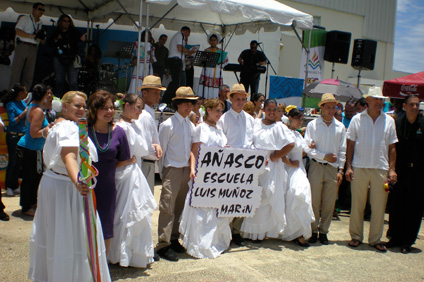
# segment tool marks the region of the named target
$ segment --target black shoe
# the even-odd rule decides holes
[[[155,261],[157,261],[155,262],[160,261],[160,257],[157,253],[155,249],[154,251],[154,258],[153,256],[154,260]]]
[[[301,242],[299,238],[297,239],[296,240],[297,244],[302,247],[307,248],[310,246],[306,241],[306,239],[304,243]]]
[[[169,261],[176,262],[179,260],[177,256],[168,246],[157,251],[157,255],[158,255],[162,258]]]
[[[176,252],[179,253],[185,253],[186,251],[186,249],[180,244],[178,240],[171,240],[171,243],[170,248]]]
[[[401,253],[406,254],[411,252],[411,247],[407,245],[402,245],[400,249]]]
[[[326,234],[319,234],[319,242],[320,240],[321,244],[326,245],[330,244],[329,243],[328,239]]]
[[[244,240],[240,235],[241,234],[234,234],[232,235],[232,239],[231,243],[232,242],[239,246],[245,246],[246,244]]]
[[[312,233],[312,235],[309,239],[308,242],[311,243],[316,243],[318,239],[318,233]]]
[[[387,248],[392,248],[401,246],[400,245],[400,244],[393,240],[390,240],[389,242],[385,244]]]
[[[9,221],[10,217],[9,219],[9,215],[8,215],[3,211],[1,211],[0,214],[0,220],[5,221]]]

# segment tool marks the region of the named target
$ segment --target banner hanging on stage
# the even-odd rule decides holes
[[[303,31],[303,40],[304,46],[309,46],[310,50],[308,62],[307,61],[307,54],[305,50],[306,49],[302,49],[301,64],[300,63],[301,68],[300,71],[299,78],[306,79],[306,86],[313,82],[322,80],[324,76],[324,56],[326,39],[326,35],[327,31],[318,29],[314,29],[312,30],[307,30]],[[305,66],[307,65],[308,70],[308,74],[306,77],[306,71]],[[310,39],[310,46],[309,43],[309,37]]]
[[[235,148],[201,145],[196,164],[196,177],[190,190],[190,204],[192,207],[205,208],[216,208],[219,217],[249,217],[253,216],[256,209],[259,205],[261,200],[262,188],[258,184],[258,177],[265,171],[265,162],[267,155],[267,151]]]

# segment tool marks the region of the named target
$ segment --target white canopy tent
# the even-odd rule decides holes
[[[136,25],[139,30],[139,44],[142,28],[140,22],[150,28],[155,27],[157,23],[163,24],[166,29],[173,30],[180,30],[182,26],[188,25],[193,32],[202,32],[218,33],[224,36],[233,33],[240,35],[248,31],[255,33],[262,28],[266,31],[274,31],[282,27],[294,30],[300,40],[295,28],[306,29],[312,29],[313,19],[311,15],[302,12],[274,0],[113,0],[109,1],[103,0],[40,0],[45,4],[46,16],[58,17],[62,14],[69,14],[75,19],[87,21],[89,26],[89,22],[106,22],[111,18],[115,19],[115,23]],[[0,11],[11,7],[16,13],[30,13],[32,6],[38,0],[5,0],[0,2]],[[143,4],[147,9],[143,14]],[[153,27],[148,23],[153,23]]]

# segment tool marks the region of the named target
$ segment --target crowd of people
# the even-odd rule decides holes
[[[243,66],[242,83],[230,87],[222,83],[221,66],[204,69],[197,95],[190,86],[185,86],[185,56],[196,52],[186,48],[191,29],[184,27],[171,38],[169,53],[163,48],[167,38],[163,34],[157,44],[148,43],[146,58],[139,58],[149,63],[148,73],[157,72],[159,76],[150,75],[140,68],[131,83],[130,92],[116,104],[117,94],[98,89],[89,97],[72,86],[75,78],[70,61],[61,56],[66,45],[71,51],[76,41],[85,40],[85,36],[75,32],[70,16],[60,16],[56,32],[47,40],[57,51],[53,66],[62,79],[67,75],[71,91],[56,90],[62,99],[59,113],[52,112],[53,89],[40,84],[35,85],[27,98],[32,79],[30,75],[20,83],[11,78],[10,92],[3,98],[9,121],[6,137],[10,162],[6,174],[6,195],[19,194],[23,215],[34,217],[30,241],[30,260],[29,279],[36,281],[90,281],[93,269],[87,257],[86,230],[83,200],[93,187],[98,215],[95,220],[99,278],[110,282],[108,262],[125,267],[145,267],[161,258],[170,261],[179,261],[178,253],[187,253],[196,258],[216,258],[228,249],[231,243],[242,247],[247,239],[258,244],[269,237],[293,242],[306,249],[315,243],[329,244],[328,237],[337,199],[344,192],[351,194],[349,233],[351,238],[347,245],[355,249],[364,241],[363,226],[367,198],[372,209],[368,243],[382,253],[389,247],[399,247],[402,253],[410,252],[419,232],[424,208],[423,202],[424,192],[419,185],[419,172],[424,166],[424,119],[419,113],[419,98],[409,95],[391,117],[382,111],[384,98],[379,88],[371,88],[365,99],[347,101],[344,109],[333,93],[323,94],[318,105],[322,114],[305,126],[303,110],[293,105],[282,105],[258,92],[259,73],[247,69],[248,65],[266,64],[267,60],[254,40],[238,59]],[[260,203],[251,217],[219,217],[216,208],[192,207],[190,189],[197,176],[196,161],[201,146],[213,146],[263,150],[267,152],[266,171],[259,176],[259,185],[262,189]],[[35,3],[32,14],[17,24],[18,46],[28,57],[41,39],[36,25],[45,9],[43,4]],[[89,186],[80,179],[79,139],[77,121],[87,116],[90,159],[98,171],[94,187]],[[154,108],[162,99],[176,112],[157,126]],[[156,163],[162,182],[159,204],[153,198]],[[154,247],[152,232],[152,214],[159,207],[158,242]],[[219,52],[219,37],[211,34],[206,52]],[[382,240],[387,201],[390,215],[387,245]],[[173,80],[167,88],[163,87],[161,79],[168,67]],[[9,220],[0,197],[0,220]],[[98,67],[94,49],[91,64]],[[27,71],[32,66],[13,66]],[[155,57],[156,48],[161,56]],[[121,114],[116,116],[118,106]],[[0,130],[5,130],[1,121]]]
[[[70,277],[83,281],[90,268],[85,257],[85,244],[82,200],[90,187],[79,181],[78,130],[75,122],[86,114],[88,121],[89,145],[93,163],[99,172],[94,190],[96,196],[100,274],[106,281],[109,277],[107,262],[118,263],[122,266],[144,267],[161,258],[178,262],[178,253],[186,252],[196,258],[216,258],[233,243],[242,247],[247,239],[257,244],[269,237],[293,242],[305,248],[317,242],[326,245],[339,188],[345,178],[350,184],[352,201],[349,231],[351,236],[350,247],[355,248],[364,241],[363,232],[364,212],[368,197],[372,210],[368,243],[382,253],[389,247],[400,247],[403,253],[409,253],[419,231],[423,210],[416,171],[422,167],[424,120],[419,114],[419,98],[408,96],[403,103],[404,113],[395,119],[382,111],[384,96],[379,92],[371,91],[366,97],[365,110],[346,115],[339,122],[334,116],[341,104],[332,93],[324,93],[319,104],[321,115],[308,123],[304,130],[304,113],[296,106],[285,106],[287,122],[282,123],[284,107],[260,94],[252,96],[255,108],[252,115],[243,111],[249,96],[242,84],[236,84],[231,88],[221,84],[218,97],[201,102],[190,87],[179,87],[171,101],[175,114],[156,127],[153,107],[159,103],[163,87],[158,76],[148,75],[139,89],[143,95],[129,94],[121,99],[122,115],[115,117],[115,95],[103,90],[96,91],[88,98],[83,92],[69,91],[63,96],[61,113],[50,123],[44,110],[51,108],[52,98],[51,89],[37,84],[31,91],[31,101],[26,105],[26,87],[16,84],[4,99],[10,122],[7,135],[13,168],[8,169],[7,188],[14,194],[18,188],[17,179],[22,176],[20,190],[22,213],[34,217],[31,239],[31,260],[29,278],[35,280],[54,280],[66,270]],[[263,191],[259,206],[252,217],[218,218],[216,208],[200,208],[191,206],[190,187],[196,176],[196,159],[200,145],[266,150],[268,154],[267,169],[258,179]],[[158,205],[153,198],[154,166],[157,161],[162,181],[160,200]],[[387,200],[389,196],[390,221],[387,246],[381,241]],[[152,232],[152,214],[159,207],[158,242],[154,248]],[[388,181],[392,190],[389,194],[384,184]],[[305,169],[304,155],[311,159]],[[345,107],[357,108],[352,100]],[[3,210],[2,220],[9,219]],[[202,119],[189,119],[194,114]],[[194,110],[197,103],[203,110]],[[85,271],[73,272],[77,268]]]

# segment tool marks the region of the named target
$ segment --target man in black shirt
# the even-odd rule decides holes
[[[396,128],[398,140],[396,144],[397,159],[396,160],[396,171],[398,175],[397,182],[390,193],[390,210],[389,227],[391,239],[386,247],[392,247],[399,246],[402,253],[409,253],[419,233],[424,207],[424,191],[422,181],[422,174],[424,167],[424,118],[419,115],[419,98],[413,95],[409,95],[405,100],[403,104],[406,113],[403,117],[396,120]]]
[[[257,41],[254,40],[250,42],[250,49],[243,50],[239,57],[238,61],[242,66],[242,70],[240,76],[240,83],[244,85],[246,92],[249,92],[249,86],[251,90],[251,94],[258,93],[260,74],[258,70],[257,71],[257,66],[262,65],[266,65],[267,61],[266,57],[263,52],[257,50],[258,45]]]
[[[165,73],[166,65],[166,61],[168,57],[169,51],[167,47],[165,46],[167,39],[168,38],[166,34],[162,34],[159,38],[158,42],[153,45],[155,50],[155,54],[156,62],[154,62],[152,66],[153,66],[154,75],[159,76],[163,81],[163,76]]]

